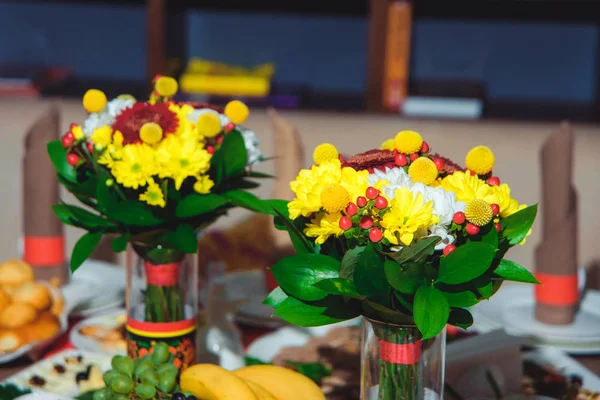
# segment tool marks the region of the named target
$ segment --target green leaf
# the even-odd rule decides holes
[[[322,379],[326,377],[331,375],[332,369],[319,362],[313,363],[304,363],[300,362],[286,361],[286,364],[294,369],[299,373],[305,376],[310,379],[317,384],[320,384]]]
[[[469,242],[456,248],[452,253],[440,259],[440,266],[437,281],[450,284],[458,284],[468,282],[485,273],[493,261],[496,250],[496,248],[486,243],[480,242]]]
[[[71,214],[72,218],[80,224],[87,227],[88,230],[96,228],[106,228],[115,227],[115,224],[107,220],[96,214],[94,214],[82,208],[72,205],[64,204],[68,209]]]
[[[254,357],[246,356],[245,357],[245,364],[246,366],[259,365],[270,365],[270,364],[259,359]]]
[[[228,199],[217,194],[209,193],[211,194],[193,194],[186,196],[177,204],[176,211],[176,216],[180,218],[188,218],[208,213],[229,203]]]
[[[493,291],[493,282],[488,274],[484,274],[474,279],[473,283],[478,292],[481,296],[481,297],[485,299],[489,299],[492,295]]]
[[[520,265],[512,261],[506,259],[502,259],[498,267],[495,269],[494,273],[499,276],[505,280],[528,283],[536,284],[540,283],[531,272],[526,269]]]
[[[476,304],[478,304],[479,300],[477,296],[473,292],[469,290],[458,292],[450,292],[442,291],[446,298],[450,307],[470,307]]]
[[[469,328],[473,323],[473,317],[469,311],[461,308],[454,308],[450,313],[448,320],[448,324],[459,327],[465,329]]]
[[[285,258],[276,263],[271,270],[277,281],[284,291],[289,294],[302,300],[308,301],[312,301],[324,299],[328,293],[312,285],[322,280],[339,277],[339,272],[340,262],[334,258],[319,254],[309,253],[297,254]]]
[[[71,271],[75,272],[82,264],[93,252],[99,243],[104,232],[88,232],[81,237],[74,246],[70,262]]]
[[[340,271],[339,274],[341,278],[352,280],[354,279],[354,273],[355,269],[360,257],[360,254],[364,251],[365,247],[357,246],[345,252],[341,261]]]
[[[172,236],[171,240],[174,246],[185,253],[191,254],[195,254],[197,251],[197,246],[198,242],[196,233],[194,229],[191,225],[187,224],[180,224]]]
[[[111,243],[112,250],[117,253],[121,252],[126,250],[130,237],[129,233],[127,231],[126,233],[114,238]]]
[[[146,226],[151,226],[158,225],[165,222],[165,221],[155,216],[150,209],[148,205],[134,200],[127,200],[117,204],[109,210],[107,214],[109,217],[122,223],[127,225]]]
[[[245,208],[254,211],[264,213],[271,213],[272,208],[266,205],[265,202],[253,194],[242,190],[233,190],[223,193],[223,196],[230,200],[233,205]]]
[[[412,299],[412,296],[407,296],[403,294],[396,291],[393,291],[394,296],[398,303],[403,307],[412,315],[413,309],[413,304],[411,303]],[[406,297],[410,298],[410,302],[407,298]]]
[[[482,242],[490,245],[496,248],[498,247],[499,239],[498,233],[496,229],[495,224],[488,224],[487,226],[481,229],[481,234],[474,237],[478,238]]]
[[[217,152],[222,154],[224,173],[224,177],[227,179],[237,176],[242,175],[245,171],[247,163],[247,152],[242,134],[236,131],[232,131],[225,135],[220,148]]]
[[[360,299],[364,297],[357,290],[353,281],[347,279],[339,278],[333,278],[329,279],[322,280],[314,284],[314,286],[330,294],[346,296]]]
[[[75,168],[69,164],[66,159],[67,155],[66,149],[62,145],[61,140],[56,140],[47,143],[47,150],[52,163],[56,170],[59,175],[66,180],[73,183],[77,183],[77,172]]]
[[[280,213],[277,209],[273,209],[280,219],[280,220],[285,226],[287,230],[293,245],[295,249],[298,253],[312,253],[314,249],[313,244],[307,240],[307,239],[296,225],[288,218],[284,214]]]
[[[68,207],[64,204],[57,204],[52,206],[52,208],[54,212],[61,221],[65,224],[69,225],[73,225],[75,221],[72,221],[72,215]]]
[[[256,171],[253,171],[248,174],[249,177],[258,178],[275,178],[275,176],[268,174]]]
[[[510,246],[513,246],[521,242],[526,236],[532,226],[537,214],[538,205],[535,204],[517,212],[504,219],[501,220],[502,233],[503,237],[507,239]]]
[[[265,299],[263,302],[263,304],[270,306],[275,309],[285,300],[289,297],[281,288],[280,286],[279,286],[274,289],[271,292]]]
[[[268,213],[272,215],[277,216],[281,214],[285,216],[289,219],[289,214],[288,205],[289,201],[285,200],[277,199],[268,199],[263,201],[266,209]]]
[[[430,286],[422,286],[416,291],[413,307],[414,319],[417,326],[423,335],[423,339],[433,338],[442,331],[448,321],[450,310],[445,294],[434,287]]]
[[[402,248],[399,252],[393,252],[387,253],[388,256],[400,264],[401,264],[407,261],[420,262],[425,260],[429,256],[433,254],[435,250],[435,246],[442,238],[433,235],[432,237],[426,237],[421,239],[410,246]]]
[[[383,260],[371,244],[368,244],[359,256],[358,262],[355,267],[353,280],[360,294],[368,296],[374,296],[386,293],[389,287],[385,274]]]
[[[358,310],[345,304],[342,297],[338,296],[329,296],[320,301],[308,303],[297,299],[294,297],[289,297],[277,306],[274,314],[292,324],[307,327],[321,326],[339,322],[354,318],[359,315]]]
[[[115,207],[116,201],[112,195],[110,188],[106,184],[106,180],[110,178],[108,174],[101,173],[99,176],[98,181],[96,185],[96,198],[98,205],[100,211],[106,214],[108,210]]]
[[[411,294],[415,293],[419,286],[425,284],[425,274],[424,267],[422,264],[411,262],[407,262],[401,265],[394,261],[386,259],[384,265],[384,269],[387,280],[392,287],[400,293]]]
[[[369,318],[392,324],[406,325],[410,325],[414,324],[413,318],[398,311],[389,308],[385,306],[370,300],[365,300],[361,302],[364,314]]]

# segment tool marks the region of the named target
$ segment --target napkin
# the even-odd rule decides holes
[[[66,264],[63,226],[52,210],[52,205],[59,203],[59,187],[56,173],[47,153],[47,142],[60,138],[60,119],[58,105],[52,104],[44,114],[35,121],[26,134],[23,164],[23,209],[24,260],[34,267],[36,278],[44,280],[58,279],[62,284],[68,280],[68,270]]]
[[[542,284],[535,287],[536,304],[535,315],[537,320],[545,324],[560,325],[573,323],[579,298],[577,273],[578,269],[577,253],[578,237],[578,219],[577,194],[572,181],[574,136],[571,126],[567,123],[562,123],[557,131],[550,136],[543,145],[541,152],[542,174],[542,220],[543,232],[541,242],[536,249],[535,257],[536,267],[536,276]]]

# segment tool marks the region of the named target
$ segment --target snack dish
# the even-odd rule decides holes
[[[120,309],[113,312],[98,316],[86,319],[78,323],[71,331],[70,336],[70,340],[76,348],[83,350],[106,354],[115,355],[119,354],[124,355],[127,353],[126,334],[125,326],[126,316],[125,310]]]
[[[23,261],[19,260],[8,260],[1,264],[0,265],[0,285],[6,289],[14,288],[23,284],[34,280],[34,274],[30,265]]]

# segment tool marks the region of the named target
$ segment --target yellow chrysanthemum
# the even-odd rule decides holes
[[[394,145],[395,149],[401,153],[408,154],[416,153],[421,149],[423,141],[421,136],[419,133],[412,131],[401,131],[395,136],[394,141]]]
[[[200,140],[197,133],[194,128],[194,125],[187,119],[187,115],[193,111],[195,111],[193,107],[187,104],[179,105],[172,103],[169,106],[169,110],[173,112],[177,115],[178,123],[177,128],[173,134],[186,138],[190,137],[194,137],[198,140]]]
[[[499,212],[500,217],[505,218],[526,207],[519,204],[517,200],[511,197],[511,192],[510,187],[506,184],[502,184],[498,186],[493,186],[492,188],[498,200]]]
[[[296,219],[299,215],[308,216],[321,210],[321,199],[320,195],[322,190],[329,185],[339,184],[342,174],[340,160],[333,160],[331,162],[301,170],[296,179],[290,183],[290,188],[297,195],[288,205],[291,220]]]
[[[369,173],[367,170],[357,171],[350,167],[342,168],[339,184],[343,186],[347,190],[350,195],[350,201],[355,202],[358,196],[364,196],[366,191],[369,186],[368,181]]]
[[[176,189],[179,190],[184,180],[189,177],[197,176],[203,174],[209,169],[211,156],[195,139],[183,139],[174,135],[169,135],[157,145],[156,152],[156,158],[160,168],[159,175],[162,178],[170,178],[174,180]]]
[[[493,153],[489,147],[483,146],[477,146],[469,151],[466,156],[465,161],[466,166],[469,170],[473,171],[479,175],[483,175],[487,174],[492,171],[494,164],[495,159]]]
[[[338,224],[341,217],[341,213],[336,213],[330,214],[322,212],[317,214],[315,218],[310,221],[304,230],[305,235],[309,237],[316,237],[315,243],[319,244],[323,244],[329,237],[334,236],[338,237],[342,235],[343,231]]]
[[[141,143],[129,144],[123,147],[122,152],[122,158],[114,163],[111,169],[111,173],[115,178],[117,182],[125,187],[136,189],[141,186],[145,186],[152,178],[153,175],[157,173],[157,166],[155,158],[155,153],[151,146]]]
[[[194,185],[194,189],[197,193],[204,194],[208,194],[214,185],[214,181],[212,181],[208,175],[203,175],[198,177],[196,182]]]
[[[249,110],[247,106],[242,102],[238,100],[231,101],[225,106],[224,113],[234,124],[240,124],[244,123],[247,119],[249,115]]]
[[[92,113],[102,111],[106,106],[107,102],[107,98],[104,92],[97,89],[90,89],[84,94],[82,102],[84,108],[88,113]]]
[[[340,212],[345,209],[350,201],[350,196],[347,190],[342,186],[338,184],[330,185],[326,187],[322,190],[320,194],[321,202],[323,209],[329,213],[335,213]]]
[[[493,212],[491,206],[484,200],[480,199],[476,199],[466,204],[465,214],[467,221],[477,226],[482,227],[488,224],[492,220],[493,216]]]
[[[82,127],[79,125],[73,125],[70,130],[76,140],[80,140],[84,138],[85,138],[85,134],[83,131]]]
[[[111,143],[112,139],[112,133],[113,135],[112,129],[106,125],[99,128],[95,128],[91,136],[91,140],[94,144],[96,150],[100,151],[106,148]]]
[[[155,83],[155,89],[158,94],[163,97],[170,97],[174,96],[177,92],[178,88],[178,83],[174,78],[165,76],[161,76]]]
[[[392,138],[393,139],[389,139],[383,142],[380,148],[382,150],[388,150],[393,151],[395,148],[394,144],[395,140]]]
[[[158,124],[153,122],[146,122],[140,129],[139,136],[143,142],[150,145],[154,145],[158,143],[163,137],[163,131],[162,127]]]
[[[426,157],[419,157],[409,165],[408,173],[411,178],[413,182],[420,182],[426,185],[432,184],[436,179],[438,175],[438,170],[436,166],[432,160]]]
[[[429,227],[439,222],[439,217],[433,214],[433,201],[425,203],[421,193],[417,193],[416,197],[407,187],[403,187],[395,191],[395,197],[391,203],[390,210],[383,217],[381,221],[381,226],[385,229],[384,236],[391,244],[409,246],[415,240],[427,235]]]
[[[199,134],[205,137],[211,138],[217,136],[222,130],[221,122],[219,117],[216,113],[208,112],[201,115],[198,119],[196,123],[196,129]]]
[[[123,150],[123,141],[124,139],[122,133],[119,131],[115,131],[112,135],[112,142],[109,143],[105,151],[101,154],[98,160],[98,163],[106,166],[111,169],[114,165],[114,163],[122,158]]]
[[[313,153],[313,160],[316,165],[319,165],[339,158],[339,153],[335,146],[329,143],[325,143],[318,145],[315,149]]]
[[[489,204],[498,204],[498,198],[492,187],[476,176],[472,176],[468,173],[458,171],[442,179],[441,185],[445,190],[454,192],[456,194],[457,200],[467,203],[477,199],[485,200]]]
[[[164,199],[164,194],[158,184],[156,184],[153,180],[149,180],[147,188],[145,192],[139,195],[139,200],[143,201],[152,206],[158,206],[164,208],[166,204],[165,197]]]

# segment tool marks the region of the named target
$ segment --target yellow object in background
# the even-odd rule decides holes
[[[182,91],[190,93],[198,93],[214,95],[235,96],[252,96],[261,97],[269,94],[272,78],[275,70],[273,64],[264,64],[251,68],[247,68],[229,65],[196,58],[194,58],[189,61],[185,71],[180,78],[180,86]]]

